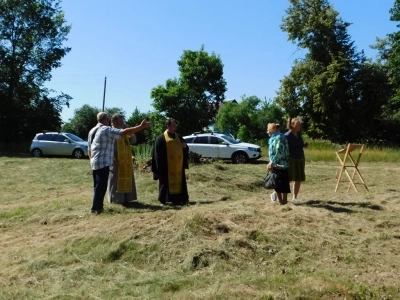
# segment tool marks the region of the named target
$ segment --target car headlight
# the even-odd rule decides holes
[[[253,151],[257,152],[257,148],[249,147],[247,148],[251,151]]]

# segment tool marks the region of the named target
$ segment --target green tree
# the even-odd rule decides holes
[[[391,85],[391,96],[389,101],[385,108],[386,116],[389,119],[400,121],[400,30],[387,35],[384,39],[377,38],[377,44],[372,47],[378,49],[380,53],[379,61],[382,63],[389,78],[389,81]],[[393,6],[390,10],[390,20],[394,22],[400,22],[400,0],[395,0]],[[400,24],[395,25],[399,28]]]
[[[364,141],[370,138],[367,132],[372,123],[380,119],[382,115],[382,107],[388,101],[381,92],[388,90],[388,83],[380,65],[371,63],[365,58],[364,53],[357,51],[347,32],[347,28],[351,24],[339,18],[339,14],[327,0],[289,0],[291,5],[286,11],[287,15],[283,20],[281,27],[283,31],[288,32],[288,38],[300,48],[306,50],[305,58],[296,60],[290,74],[283,79],[276,100],[285,110],[289,116],[301,115],[306,118],[307,132],[313,138],[323,138],[339,143],[347,142]],[[369,112],[367,116],[363,113]]]
[[[210,55],[204,50],[204,46],[198,51],[185,50],[179,61],[177,62],[181,77],[167,80],[165,86],[160,85],[152,89],[151,94],[153,101],[153,107],[165,116],[175,118],[179,123],[179,132],[183,135],[198,131],[207,126],[211,120],[215,117],[218,111],[219,105],[224,98],[224,94],[226,90],[226,83],[223,77],[223,65],[221,59],[214,52]]]
[[[130,117],[126,120],[126,123],[130,126],[136,126],[140,124],[144,119],[150,119],[151,114],[150,112],[144,113],[140,112],[140,110],[136,107],[134,111]],[[137,139],[137,143],[140,144],[147,143],[151,143],[152,139],[152,131],[151,127],[148,128],[140,131],[135,134]]]
[[[275,102],[263,101],[255,96],[248,97],[243,94],[242,99],[239,103],[231,102],[226,103],[220,110],[216,118],[215,128],[224,132],[229,131],[237,138],[246,142],[257,142],[262,141],[268,138],[266,131],[266,125],[271,122],[283,123],[284,114],[282,109],[278,107]]]
[[[152,123],[151,128],[151,138],[148,142],[152,144],[158,136],[166,130],[165,123],[166,120],[166,116],[158,111],[152,111],[150,115],[150,119]],[[180,127],[182,126],[178,126],[177,131],[177,132],[181,134]]]
[[[51,79],[51,71],[61,66],[61,60],[71,49],[62,45],[66,39],[71,27],[67,25],[58,0],[2,0],[0,7],[0,103],[3,112],[0,116],[0,142],[12,142],[30,138],[37,132],[45,128],[59,129],[61,125],[60,113],[63,105],[69,105],[71,97],[63,93],[53,97],[54,91],[44,88],[44,83]]]
[[[62,125],[62,132],[69,132],[74,134],[86,140],[90,129],[94,127],[97,123],[97,114],[100,110],[98,108],[87,105],[83,105],[81,108],[75,109],[73,117],[69,119],[69,121]]]
[[[86,104],[79,108],[74,111],[74,116],[67,121],[62,127],[61,131],[72,133],[86,140],[88,136],[89,131],[97,124],[97,114],[101,111],[99,108],[90,106]],[[116,107],[106,108],[105,110],[108,114],[110,118],[115,113],[119,113],[125,115],[125,113],[123,109]]]

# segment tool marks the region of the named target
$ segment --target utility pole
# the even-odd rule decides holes
[[[104,113],[105,101],[106,87],[106,82],[107,80],[105,76],[104,85],[103,99],[103,103],[102,110]]]

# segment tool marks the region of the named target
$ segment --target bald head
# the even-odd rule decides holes
[[[97,120],[98,122],[103,124],[107,125],[109,124],[104,124],[109,120],[108,115],[107,113],[103,112],[99,112],[97,115]]]

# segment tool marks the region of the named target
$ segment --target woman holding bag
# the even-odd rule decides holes
[[[270,137],[268,142],[269,144],[269,162],[267,168],[272,172],[277,173],[277,184],[275,190],[276,195],[280,204],[283,205],[287,204],[287,194],[290,193],[290,187],[288,174],[289,158],[289,149],[287,141],[285,137],[278,129],[278,125],[275,123],[269,123],[267,126],[267,132]]]

